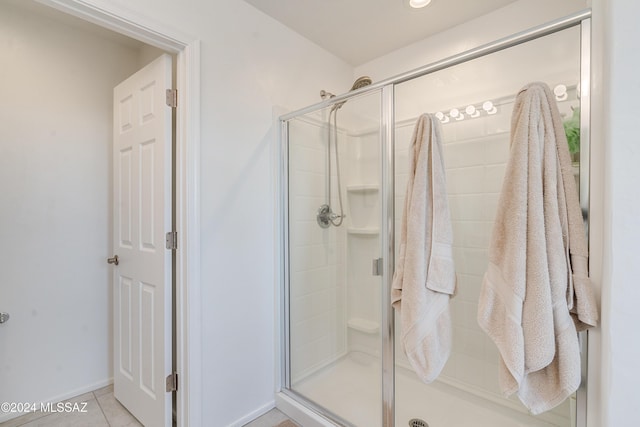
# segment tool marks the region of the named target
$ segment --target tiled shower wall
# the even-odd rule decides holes
[[[326,202],[326,184],[327,132],[325,123],[304,118],[290,121],[289,128],[289,190],[290,204],[289,208],[290,280],[291,372],[293,383],[336,359],[346,352],[346,304],[345,227],[330,227],[323,230],[316,222],[316,210]],[[332,188],[332,207],[337,211],[337,187]],[[346,135],[339,133],[339,140],[343,141]],[[334,167],[332,182],[336,186]]]
[[[381,277],[372,275],[372,260],[380,257],[380,136],[378,128],[364,132],[358,132],[349,135],[346,153],[346,160],[348,165],[346,177],[346,202],[348,207],[347,230],[347,284],[348,348],[350,352],[362,352],[375,356],[380,356],[381,292],[382,288]]]

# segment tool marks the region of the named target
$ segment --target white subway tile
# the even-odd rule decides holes
[[[458,379],[464,382],[477,387],[483,387],[485,382],[484,373],[485,365],[483,361],[467,355],[459,354],[457,360],[457,371]]]
[[[314,365],[320,365],[332,359],[331,348],[329,338],[328,336],[324,336],[310,344],[314,354],[313,359]]]
[[[325,197],[326,175],[324,174],[318,174],[300,171],[295,171],[290,177],[289,183],[290,189],[290,196],[294,195],[310,197]]]
[[[454,262],[456,266],[456,271],[458,274],[463,273],[462,266],[464,266],[465,260],[465,256],[464,249],[460,247],[454,245],[453,250],[453,256]]]
[[[496,215],[499,202],[500,193],[492,193],[490,194],[485,194],[482,201],[483,205],[482,210],[482,214],[481,219],[488,221],[493,225]]]
[[[485,362],[489,364],[497,365],[499,362],[499,353],[497,348],[494,342],[490,339],[488,335],[485,334],[484,336],[483,355]]]
[[[467,195],[463,195],[460,197],[460,201],[464,210],[464,214],[462,219],[471,221],[480,219],[484,205],[483,200],[485,196],[484,194],[469,194]]]
[[[483,140],[483,144],[486,148],[485,157],[485,164],[506,164],[509,158],[510,152],[509,134],[498,134],[497,135],[493,135]]]
[[[307,297],[311,298],[310,315],[315,316],[327,312],[331,310],[330,303],[330,290],[325,290]],[[334,322],[333,318],[330,315],[331,322]]]
[[[483,369],[483,377],[484,379],[482,387],[488,391],[499,395],[503,394],[500,388],[499,383],[498,373],[499,369],[497,364],[489,364],[485,363]]]
[[[298,146],[315,147],[326,139],[326,132],[323,132],[322,126],[315,125],[301,120],[294,120],[289,121],[288,133],[289,143],[289,147]]]
[[[486,133],[489,134],[506,133],[510,133],[511,124],[511,120],[512,104],[508,105],[510,106],[505,105],[497,107],[498,109],[498,113],[491,115],[486,116],[483,120],[485,124]]]
[[[457,235],[460,242],[459,246],[467,248],[488,248],[489,238],[491,230],[486,226],[486,222],[478,221],[459,221],[454,223],[453,231],[454,233],[454,239]]]
[[[455,122],[450,125],[446,125],[448,131],[450,128],[455,131],[455,141],[460,141],[480,138],[486,134],[486,127],[484,122],[483,124],[483,119],[466,119],[464,120]]]
[[[406,193],[406,189],[409,177],[408,174],[396,174],[395,177],[395,195],[399,196],[400,195],[405,195]]]
[[[464,345],[465,333],[463,327],[457,325],[453,325],[452,332],[452,345],[451,352],[457,354],[462,354],[461,349]]]
[[[460,319],[460,326],[466,329],[475,329],[475,325],[477,324],[477,302],[459,301]]]
[[[461,327],[457,329],[454,341],[457,341],[457,353],[472,357],[478,360],[484,360],[480,359],[484,353],[484,340],[485,335],[481,332],[476,330]]]
[[[484,195],[482,194],[459,194],[455,195],[449,195],[448,199],[451,217],[453,221],[462,220],[476,220],[481,218],[484,205],[483,199]]]
[[[290,284],[291,296],[300,296],[318,292],[329,286],[330,280],[329,269],[323,268],[322,269],[310,270],[291,273]]]
[[[457,142],[444,145],[443,149],[444,153],[443,154],[445,166],[446,169],[474,166],[479,166],[484,164],[485,154],[486,148],[481,141],[472,140],[461,142]]]
[[[464,249],[465,257],[465,273],[467,274],[483,276],[486,271],[488,264],[488,258],[487,249],[466,248]]]
[[[296,272],[309,270],[327,266],[330,249],[326,248],[322,245],[312,245],[304,247],[300,247],[294,251],[290,251],[290,265],[291,271]]]
[[[303,146],[298,146],[294,145],[290,147],[289,154],[289,169],[291,170],[324,174],[326,173],[326,165],[327,155],[326,150],[322,147],[311,148]]]
[[[486,167],[486,171],[484,189],[484,193],[496,193],[501,191],[504,179],[505,172],[506,166],[504,163],[499,165],[491,165]]]
[[[457,379],[457,362],[458,358],[456,353],[452,353],[446,363],[442,371],[441,375],[442,375],[449,378],[456,379]]]
[[[458,292],[455,299],[459,299],[463,301],[477,304],[479,296],[479,289],[481,284],[482,278],[481,276],[467,275],[468,274],[457,273],[458,285]]]
[[[463,168],[448,169],[447,173],[447,192],[450,194],[475,194],[484,192],[485,168],[483,167],[467,167]]]
[[[320,197],[314,197],[298,195],[290,196],[290,205],[289,216],[290,222],[307,221],[316,221],[317,210],[321,205],[325,203],[324,198]]]
[[[400,174],[408,174],[410,165],[409,164],[409,155],[408,150],[400,150],[396,149],[395,156],[395,172],[396,176]]]
[[[465,318],[466,314],[464,312],[464,306],[461,304],[464,302],[456,298],[450,299],[450,307],[453,327],[465,327]]]
[[[290,223],[289,239],[289,243],[291,250],[295,250],[296,247],[322,242],[322,233],[316,230],[315,228],[321,228],[316,224],[314,224],[310,221],[299,221]]]
[[[395,144],[396,150],[407,150],[411,142],[413,131],[413,125],[407,125],[401,126],[396,127],[395,140]]]

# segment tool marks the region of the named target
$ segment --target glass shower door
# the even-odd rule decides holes
[[[288,297],[288,336],[286,372],[286,388],[305,400],[318,411],[346,425],[377,427],[382,425],[381,352],[381,305],[382,279],[373,270],[373,261],[381,257],[380,157],[381,153],[381,95],[378,90],[338,104],[287,121],[287,198],[285,291]]]
[[[581,101],[577,85],[580,81],[580,28],[571,28],[548,36],[399,84],[395,90],[396,124],[396,186],[396,219],[400,218],[407,178],[408,150],[416,118],[424,112],[437,112],[442,128],[442,141],[449,207],[453,233],[453,255],[457,277],[457,294],[451,300],[453,346],[448,361],[438,379],[430,384],[423,384],[414,373],[401,347],[400,338],[396,339],[396,426],[406,426],[411,419],[420,419],[432,426],[526,427],[545,426],[568,427],[576,425],[576,399],[573,395],[551,410],[533,417],[515,396],[505,399],[499,383],[499,354],[495,344],[478,324],[477,314],[483,277],[488,267],[488,250],[510,152],[511,120],[515,97],[526,83],[541,81],[556,89],[556,100],[563,122],[578,127]],[[580,170],[579,154],[574,154],[574,174]],[[400,321],[396,317],[396,337],[401,337]],[[396,221],[397,233],[401,224]]]

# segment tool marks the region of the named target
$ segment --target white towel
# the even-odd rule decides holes
[[[391,293],[393,306],[400,311],[403,348],[412,366],[420,378],[427,383],[433,381],[443,369],[451,351],[452,333],[449,300],[455,290],[456,280],[452,254],[452,230],[447,199],[442,151],[440,121],[426,114],[421,116],[416,124],[409,152],[410,166],[402,223],[399,252]]]
[[[565,135],[554,97],[545,83],[534,83],[524,87],[517,96],[512,117],[511,150],[489,249],[489,265],[482,284],[478,313],[478,323],[497,345],[500,355],[500,385],[506,396],[516,393],[525,406],[534,414],[546,411],[561,403],[580,386],[580,353],[576,330],[596,325],[598,315],[588,276],[586,238]]]

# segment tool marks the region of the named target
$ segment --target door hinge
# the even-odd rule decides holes
[[[178,387],[178,375],[175,371],[166,377],[166,392],[172,392],[177,391]]]
[[[167,89],[166,92],[166,105],[172,108],[176,108],[177,106],[178,99],[177,94],[177,90],[175,89]]]
[[[383,274],[383,258],[378,258],[373,260],[372,261],[372,274],[375,276],[382,276]]]
[[[172,250],[176,250],[178,245],[177,232],[175,231],[171,231],[173,232],[167,232],[166,235],[166,249]]]

